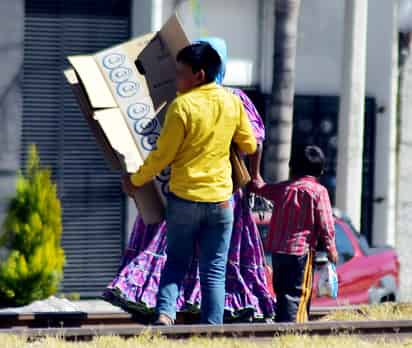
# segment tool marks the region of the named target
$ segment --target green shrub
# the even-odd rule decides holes
[[[52,183],[50,170],[41,167],[36,148],[33,144],[29,150],[29,155],[26,166],[25,174],[19,173],[16,188],[16,195],[10,202],[7,212],[0,241],[0,246],[7,249],[9,253],[6,259],[0,263],[0,305],[25,305],[35,300],[44,299],[57,292],[58,286],[63,276],[64,252],[60,245],[62,228],[61,219],[61,208],[57,193],[56,185]]]

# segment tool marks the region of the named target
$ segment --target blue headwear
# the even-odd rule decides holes
[[[225,74],[226,70],[227,56],[227,48],[226,43],[223,39],[216,37],[204,37],[199,39],[195,41],[198,42],[206,42],[210,44],[217,52],[219,55],[222,63],[221,68],[217,75],[215,79],[216,84],[222,84]]]

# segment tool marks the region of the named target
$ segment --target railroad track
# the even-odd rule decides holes
[[[194,336],[213,337],[267,339],[280,335],[291,334],[320,335],[320,336],[350,334],[365,337],[383,337],[392,339],[405,338],[412,338],[412,320],[392,321],[342,321],[338,322],[326,321],[314,321],[303,324],[267,324],[263,323],[237,324],[227,324],[219,326],[203,325],[178,325],[171,327],[152,327],[136,323],[136,319],[128,313],[87,313],[79,312],[63,313],[57,312],[53,313],[18,314],[6,313],[0,313],[0,334],[22,335],[30,339],[34,339],[47,336],[60,337],[69,340],[89,340],[96,336],[118,336],[126,338],[146,334],[161,335],[173,339],[186,339]],[[329,311],[324,311],[318,315],[325,315]]]
[[[363,321],[329,322],[311,322],[304,324],[227,324],[218,326],[208,325],[178,325],[171,327],[153,327],[136,324],[112,325],[86,325],[81,327],[39,328],[16,327],[7,329],[0,329],[0,334],[22,335],[32,340],[46,336],[59,337],[69,340],[89,340],[96,336],[116,336],[128,338],[145,334],[160,335],[172,339],[187,339],[194,336],[198,337],[219,338],[217,337],[234,338],[270,339],[276,336],[291,334],[299,334],[325,336],[350,334],[365,337],[383,337],[390,339],[412,338],[412,320],[404,320],[402,321]]]
[[[146,324],[147,318],[139,318],[132,314],[125,312],[120,312],[116,313],[108,312],[87,313],[78,311],[80,312],[49,312],[27,313],[22,314],[9,312],[4,313],[0,313],[0,329],[8,329],[17,327],[38,328],[47,328],[78,327],[95,325],[123,325]],[[353,309],[357,307],[338,307],[336,308],[318,308],[311,311],[310,320],[317,320],[338,309]],[[195,322],[197,316],[193,316],[192,320],[186,320]]]

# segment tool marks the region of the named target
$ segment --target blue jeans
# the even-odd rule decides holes
[[[176,301],[186,273],[193,257],[196,242],[199,242],[199,269],[202,299],[201,304],[201,322],[207,324],[219,324],[223,323],[225,295],[225,277],[227,260],[233,224],[233,207],[230,201],[215,203],[194,202],[182,199],[170,193],[166,213],[167,237],[167,260],[161,277],[156,310],[158,314],[165,314],[174,320],[176,316]]]

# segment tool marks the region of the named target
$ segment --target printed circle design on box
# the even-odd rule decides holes
[[[157,133],[152,133],[148,135],[141,138],[141,144],[143,148],[147,151],[151,151],[156,149],[156,143],[159,136],[159,134]]]
[[[131,104],[128,108],[127,111],[129,118],[133,119],[134,120],[138,120],[145,117],[149,112],[150,110],[150,106],[147,104],[138,102],[138,103]]]
[[[163,194],[163,195],[167,196],[169,192],[169,186],[168,182],[164,182],[166,183],[162,183],[161,186],[161,190]]]
[[[171,168],[170,167],[166,167],[165,169],[161,171],[159,175],[157,177],[158,180],[163,183],[167,183],[170,179],[171,172]]]
[[[132,71],[130,68],[123,67],[119,67],[112,70],[111,69],[110,75],[110,79],[115,83],[120,83],[126,81],[129,77],[131,75]]]
[[[126,81],[119,84],[118,84],[117,88],[117,92],[119,96],[124,97],[130,97],[134,96],[137,92],[139,88],[139,85],[135,82],[130,81]]]
[[[104,57],[102,62],[104,67],[108,69],[114,69],[120,66],[124,63],[125,59],[125,55],[117,53],[114,53],[107,55]]]
[[[151,119],[147,117],[145,117],[136,121],[135,126],[135,132],[141,135],[149,135],[154,132],[158,133],[160,131],[160,127],[159,123],[156,118]]]

